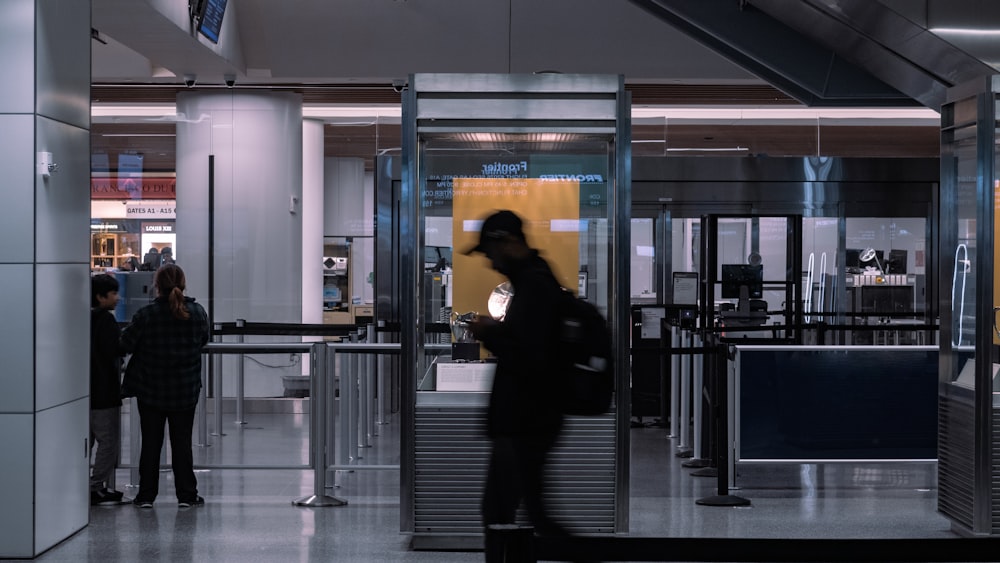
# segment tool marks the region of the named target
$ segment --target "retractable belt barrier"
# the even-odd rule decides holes
[[[366,334],[368,340],[374,339],[375,329],[370,324],[367,332],[356,330],[354,342],[273,343],[211,342],[202,349],[206,358],[217,359],[227,355],[308,353],[310,358],[309,381],[310,385],[309,434],[310,463],[306,465],[260,464],[195,464],[195,469],[289,469],[314,471],[314,490],[312,495],[291,501],[298,506],[324,507],[345,505],[347,501],[326,495],[326,472],[332,470],[379,469],[399,469],[399,465],[353,465],[360,456],[342,455],[342,466],[329,463],[337,447],[334,432],[327,432],[333,425],[332,408],[335,392],[334,385],[328,385],[339,377],[341,406],[340,441],[342,449],[345,442],[354,447],[370,446],[370,439],[374,434],[374,421],[362,420],[357,414],[373,418],[374,414],[368,403],[374,401],[374,357],[401,353],[400,343],[357,342],[358,335]],[[198,407],[196,445],[208,446],[207,396],[210,361],[202,361],[202,392]],[[220,369],[214,380],[215,435],[221,437],[223,402]],[[131,409],[130,446],[133,457],[139,452],[138,408]],[[138,482],[138,464],[131,463],[119,466],[130,469],[132,482]],[[426,344],[425,351],[442,351],[450,349],[448,345]],[[341,359],[348,359],[351,369],[347,369],[345,362],[337,363]],[[243,423],[242,412],[238,412],[237,423]],[[241,380],[244,374],[241,368],[236,375]],[[355,414],[345,418],[344,411]]]

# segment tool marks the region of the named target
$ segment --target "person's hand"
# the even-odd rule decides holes
[[[469,325],[470,330],[477,340],[481,340],[486,333],[494,327],[499,326],[500,322],[488,316],[482,316],[480,315],[470,322]]]

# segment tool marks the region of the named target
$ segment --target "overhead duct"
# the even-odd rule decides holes
[[[939,110],[944,101],[947,88],[996,73],[995,69],[881,3],[870,0],[801,0],[794,2],[783,0],[749,0],[753,5],[773,18],[792,28],[808,34],[811,38],[929,108]],[[949,0],[947,6],[953,9],[962,4]]]
[[[940,108],[946,88],[976,77],[995,73],[993,69],[879,3],[871,0],[680,0],[631,0],[637,4],[808,106],[897,106],[921,104],[936,110]]]

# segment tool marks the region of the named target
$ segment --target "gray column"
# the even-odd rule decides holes
[[[177,247],[174,255],[187,274],[188,294],[206,306],[213,305],[214,322],[233,322],[239,317],[251,322],[301,322],[302,303],[302,115],[300,94],[282,93],[219,92],[184,92],[177,95]],[[300,368],[286,357],[272,356],[246,362],[246,397],[283,395],[282,375],[298,375]],[[214,304],[208,292],[209,256],[209,156],[214,154]],[[225,358],[223,389],[236,389],[230,365],[234,358]]]
[[[6,0],[0,3],[0,73],[5,79],[0,94],[0,181],[3,195],[0,222],[0,305],[5,320],[0,326],[0,355],[4,362],[0,401],[0,447],[5,496],[0,512],[0,558],[33,558],[88,524],[88,454],[87,449],[89,397],[89,166],[90,0],[69,2]]]

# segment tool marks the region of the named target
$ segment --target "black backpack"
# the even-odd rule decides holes
[[[571,292],[563,289],[559,309],[559,319],[555,347],[557,366],[563,389],[562,413],[574,415],[600,415],[609,411],[614,391],[614,377],[611,333],[605,319],[594,305],[584,300],[576,298]]]

